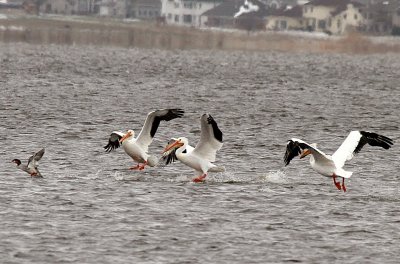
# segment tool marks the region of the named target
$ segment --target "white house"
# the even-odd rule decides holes
[[[303,12],[303,6],[299,5],[295,5],[297,6],[286,8],[273,10],[267,18],[266,29],[271,30],[298,30],[304,28],[304,20],[302,12]]]
[[[331,18],[328,19],[327,25],[327,29],[333,34],[342,34],[352,28],[356,29],[360,27],[364,22],[363,16],[359,7],[361,7],[355,3],[350,3],[345,6],[338,8],[333,12],[331,14]]]
[[[198,27],[204,26],[205,21],[202,21],[201,16],[203,13],[217,6],[223,2],[223,0],[162,0],[162,4],[161,13],[165,18],[167,24],[182,25]]]
[[[98,10],[100,16],[107,16],[123,18],[127,17],[128,9],[126,0],[103,0],[97,4],[99,12]]]
[[[311,31],[330,32],[334,34],[340,34],[346,31],[350,27],[357,27],[361,25],[364,20],[360,10],[362,5],[359,3],[352,0],[313,0],[303,5],[303,16],[305,19],[307,29]]]

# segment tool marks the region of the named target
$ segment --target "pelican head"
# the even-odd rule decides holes
[[[21,163],[21,161],[19,159],[13,159],[11,162],[16,164],[18,167]]]
[[[163,155],[167,155],[173,151],[174,150],[178,149],[183,146],[187,144],[188,142],[187,138],[181,137],[177,139],[173,138],[172,139],[169,143],[165,148],[162,153]]]
[[[300,153],[300,157],[299,158],[301,159],[309,155],[310,153],[311,155],[311,153],[310,149],[306,149],[302,150],[302,152]]]
[[[310,149],[306,148],[308,149],[304,149],[300,154],[300,157],[299,158],[301,159],[309,155],[310,154],[312,154]],[[317,146],[317,144],[315,143],[309,145],[313,148],[316,148]]]
[[[126,134],[124,134],[126,135],[122,137],[119,141],[121,143],[125,140],[129,138],[134,137],[134,133],[135,134],[133,130],[128,130]]]

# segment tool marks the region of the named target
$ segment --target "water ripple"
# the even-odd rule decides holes
[[[296,159],[286,168],[282,161],[287,139],[297,137],[316,143],[327,153],[332,153],[350,130],[359,129],[371,130],[390,136],[398,143],[400,136],[397,110],[400,103],[400,91],[398,87],[399,56],[393,54],[364,56],[203,51],[178,51],[30,45],[13,43],[0,45],[0,102],[0,142],[2,146],[0,188],[1,258],[4,263],[272,263],[290,262],[317,263],[399,263],[398,243],[400,239],[399,210],[399,149],[396,145],[387,152],[368,147],[347,165],[355,174],[347,183],[348,193],[338,192],[330,180],[313,172],[306,161]],[[226,167],[226,173],[210,174],[205,184],[192,184],[193,171],[180,163],[148,169],[142,172],[128,171],[133,162],[120,150],[106,154],[103,148],[111,131],[130,129],[139,130],[147,113],[152,109],[180,106],[186,110],[185,118],[161,124],[150,150],[158,155],[170,137],[187,136],[193,145],[199,138],[199,117],[204,112],[211,112],[224,133],[225,144],[218,154],[217,164]],[[17,170],[10,161],[15,158],[25,159],[42,147],[46,147],[46,153],[40,164],[44,179],[33,179]]]

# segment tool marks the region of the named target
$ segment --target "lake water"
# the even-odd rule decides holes
[[[400,219],[399,149],[400,55],[395,54],[362,56],[282,53],[261,53],[202,51],[169,51],[89,47],[39,46],[24,44],[0,44],[0,143],[2,147],[0,154],[0,257],[2,263],[283,263],[288,262],[317,263],[399,263]],[[218,154],[216,164],[227,167],[225,173],[210,174],[205,184],[192,184],[193,170],[179,163],[147,169],[141,172],[127,170],[134,164],[121,148],[107,155],[103,148],[111,131],[132,129],[138,132],[148,112],[162,108],[183,108],[186,112],[184,118],[161,123],[149,152],[159,156],[170,137],[186,136],[194,146],[200,135],[199,117],[206,112],[212,114],[224,134],[224,145]],[[377,132],[396,140],[390,151],[367,146],[345,167],[355,173],[347,182],[347,193],[337,190],[330,179],[321,176],[311,169],[307,160],[294,159],[287,168],[282,165],[287,140],[294,137],[319,144],[319,148],[329,154],[333,153],[350,131],[359,129]],[[31,179],[28,174],[16,169],[11,160],[18,157],[24,162],[43,146],[47,149],[40,166],[44,179]]]

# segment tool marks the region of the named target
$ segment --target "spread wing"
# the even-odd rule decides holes
[[[389,149],[393,144],[393,140],[389,138],[375,133],[363,131],[353,131],[349,133],[349,134],[342,144],[332,156],[333,159],[336,165],[342,167],[347,160],[351,160],[355,154],[359,153],[363,147],[367,144],[373,146],[377,146],[381,147],[385,149]]]
[[[207,114],[203,114],[201,118],[201,133],[200,140],[194,149],[193,153],[206,159],[210,161],[210,162],[214,162],[216,157],[216,152],[222,147],[223,143],[223,134],[219,128],[216,122],[211,115]]]
[[[302,150],[309,149],[316,160],[325,160],[327,159],[327,155],[315,147],[299,139],[293,138],[288,141],[286,148],[286,151],[284,157],[285,166],[287,166],[293,158],[301,154]]]
[[[39,160],[42,158],[45,152],[45,150],[44,148],[42,149],[31,156],[28,160],[28,162],[27,167],[31,169],[36,169],[38,165]]]
[[[126,134],[118,131],[113,131],[115,132],[112,132],[109,138],[108,143],[104,148],[106,151],[107,152],[111,152],[111,151],[120,147],[120,143],[119,140]]]
[[[168,121],[172,120],[176,118],[181,118],[185,112],[181,109],[164,109],[162,110],[158,110],[151,112],[148,114],[143,127],[140,133],[137,138],[136,143],[139,144],[147,153],[148,147],[152,141],[161,121]]]

